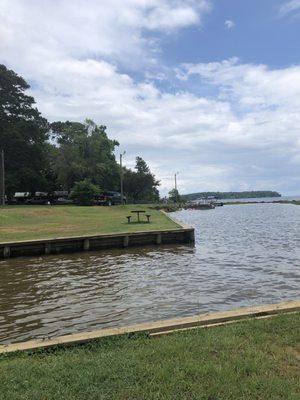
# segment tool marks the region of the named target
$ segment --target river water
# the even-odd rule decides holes
[[[188,210],[175,213],[174,217],[194,226],[196,230],[196,247],[181,245],[106,251],[0,261],[0,343],[5,343],[56,336],[71,333],[157,320],[219,310],[227,310],[243,306],[265,304],[300,298],[300,206],[275,204],[255,204],[226,206],[206,211]]]

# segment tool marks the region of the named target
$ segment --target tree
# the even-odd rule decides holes
[[[25,93],[30,87],[24,79],[11,70],[7,69],[4,65],[0,65],[0,147],[5,151],[6,185],[7,194],[11,195],[16,191],[28,191],[45,190],[49,183],[50,159],[48,153],[49,144],[47,143],[49,126],[47,121],[34,106],[35,102],[33,98]]]
[[[172,202],[177,203],[182,201],[182,199],[177,189],[173,188],[175,189],[172,189],[169,193],[169,200]]]
[[[51,124],[51,131],[52,139],[58,144],[58,151],[55,163],[55,168],[58,183],[62,188],[69,190],[78,181],[88,179],[94,184],[98,185],[105,190],[113,190],[119,188],[119,168],[114,155],[115,147],[119,145],[117,141],[109,139],[107,135],[105,126],[96,124],[91,120],[86,120],[85,123],[73,122],[68,121],[64,122],[55,122]]]
[[[135,168],[137,172],[137,173],[142,174],[151,174],[151,173],[150,169],[146,163],[140,156],[136,157],[136,164]]]
[[[49,124],[35,106],[34,98],[25,93],[30,88],[25,80],[14,72],[0,64],[0,148],[5,151],[6,173],[6,191],[10,195],[17,191],[50,191],[59,189],[70,190],[77,182],[89,180],[91,184],[99,186],[104,190],[119,190],[120,184],[120,168],[116,161],[114,152],[119,143],[108,138],[105,126],[97,124],[91,120],[86,120],[85,123],[67,121],[63,122],[59,121]],[[141,157],[137,157],[135,171],[124,168],[125,176],[124,185],[128,198],[134,201],[157,201],[159,197],[158,189],[159,183],[151,172],[147,164]]]
[[[124,180],[124,190],[129,201],[138,202],[155,202],[159,200],[159,196],[158,187],[160,183],[151,172],[150,169],[144,160],[140,157],[136,157],[136,162],[135,171],[125,169]]]
[[[91,183],[90,180],[86,179],[81,181],[75,183],[75,184],[72,190],[72,198],[73,198],[81,205],[91,205],[93,200],[100,192],[100,188],[97,186]]]

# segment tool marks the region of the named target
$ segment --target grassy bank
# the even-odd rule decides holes
[[[132,232],[158,230],[177,228],[179,226],[158,210],[150,209],[146,206],[140,205],[129,205],[127,206],[97,207],[71,206],[7,206],[0,208],[0,242],[63,237],[86,235],[92,235],[109,233]],[[151,216],[151,223],[135,223],[137,217],[129,211],[138,209],[147,211]],[[133,215],[132,218],[133,223],[127,224],[126,215]],[[146,216],[141,216],[142,220],[146,220]]]
[[[193,330],[153,339],[143,336],[104,339],[92,344],[56,350],[47,353],[4,355],[0,356],[0,399],[39,399],[110,399],[139,399],[205,399],[216,400],[237,399],[250,400],[254,399],[269,400],[283,399],[295,400],[300,398],[300,313],[279,316],[266,320],[253,320],[228,326],[214,328]]]

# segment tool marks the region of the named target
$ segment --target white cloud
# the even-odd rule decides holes
[[[12,50],[10,56],[18,57],[12,44],[18,42],[19,56],[34,59],[41,56],[64,57],[84,58],[91,55],[93,58],[102,57],[113,59],[119,62],[141,62],[141,59],[146,58],[145,62],[150,60],[149,52],[156,50],[156,42],[143,36],[143,30],[169,32],[192,25],[201,24],[202,16],[210,10],[210,0],[100,0],[74,0],[70,1],[60,0],[0,0],[0,26],[1,50],[7,52]]]
[[[226,20],[224,24],[225,24],[225,25],[229,30],[231,29],[235,26],[235,22],[231,20]]]
[[[181,79],[186,74],[185,79],[198,76],[200,86],[205,82],[218,88],[218,98],[220,102],[230,105],[232,116],[227,115],[228,121],[224,123],[218,135],[212,135],[212,140],[223,141],[228,150],[231,157],[235,158],[235,163],[242,167],[241,171],[245,181],[252,182],[255,177],[256,185],[260,186],[262,176],[269,176],[269,182],[277,182],[284,187],[295,174],[291,166],[294,163],[299,163],[300,146],[299,133],[300,116],[298,111],[300,106],[300,66],[272,70],[263,65],[241,64],[237,58],[221,62],[202,64],[185,64],[180,74]],[[251,162],[256,166],[250,175],[250,170],[246,168]],[[289,177],[284,181],[282,175],[286,174],[288,169]]]
[[[153,80],[167,79],[173,72],[163,66],[159,67],[158,57],[159,43],[151,37],[154,31],[166,34],[177,29],[201,23],[203,17],[209,10],[209,2],[204,0],[114,0],[90,1],[76,0],[69,2],[61,0],[0,0],[0,60],[30,81],[32,86],[31,92],[37,100],[38,107],[49,120],[82,120],[87,117],[108,126],[109,134],[120,141],[123,149],[127,150],[125,161],[132,163],[135,155],[141,155],[148,161],[162,183],[162,191],[166,192],[173,186],[173,170],[180,171],[179,181],[181,190],[185,192],[199,190],[275,189],[286,190],[295,182],[300,160],[300,146],[298,128],[300,124],[300,66],[281,69],[271,69],[263,65],[243,64],[237,59],[205,64],[184,64],[176,71],[186,89],[167,91],[154,84]],[[209,84],[213,86],[217,94],[213,96],[200,96],[188,89],[191,77],[198,93]],[[139,72],[145,73],[146,78],[138,81],[128,73],[122,73],[125,67],[136,67]]]
[[[286,1],[280,6],[279,10],[279,14],[282,16],[291,13],[295,11],[299,11],[300,9],[300,0],[288,0],[290,1]]]
[[[293,66],[288,68],[278,69],[270,69],[264,65],[241,64],[237,58],[233,58],[222,62],[218,62],[201,64],[185,64],[183,67],[186,74],[181,71],[182,76],[198,75],[202,79],[220,88],[220,97],[224,99],[228,98],[231,102],[235,101],[235,104],[245,110],[272,110],[278,107],[289,112],[297,110],[300,106],[300,99],[299,95],[300,91],[300,66]]]

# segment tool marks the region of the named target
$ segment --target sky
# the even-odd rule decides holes
[[[64,120],[84,121],[87,117],[106,126],[109,136],[121,142],[116,154],[125,150],[124,165],[133,168],[137,154],[144,158],[161,183],[160,191],[163,196],[174,187],[174,173],[178,172],[178,188],[181,193],[209,191],[276,190],[285,195],[300,194],[300,0],[0,0],[0,62],[24,77],[31,86],[30,93],[34,96],[38,108],[49,121]]]

